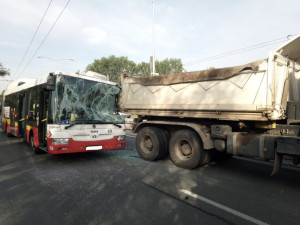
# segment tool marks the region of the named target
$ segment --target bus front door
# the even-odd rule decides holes
[[[49,106],[49,93],[47,90],[43,90],[41,96],[40,103],[40,107],[39,126],[39,142],[42,147],[46,147],[47,145],[47,125]]]
[[[23,93],[19,95],[19,99],[18,112],[19,117],[18,118],[18,136],[22,137],[23,135],[24,137],[25,129],[25,109],[24,111],[25,103],[25,93]]]

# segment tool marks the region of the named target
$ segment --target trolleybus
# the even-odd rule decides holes
[[[124,149],[126,140],[125,129],[125,121],[124,116],[119,113],[117,107],[117,101],[120,90],[116,83],[108,81],[106,76],[91,72],[76,74],[69,74],[60,72],[56,72],[39,79],[20,79],[9,84],[3,94],[2,113],[2,127],[8,136],[14,136],[23,137],[24,141],[29,143],[35,153],[39,153],[43,150],[51,154],[70,153],[119,149]]]

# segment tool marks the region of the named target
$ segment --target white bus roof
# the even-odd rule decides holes
[[[40,78],[35,78],[37,79],[31,78],[20,78],[8,84],[5,90],[4,95],[9,95],[9,94],[21,91],[37,85],[44,84],[48,81],[47,80],[48,75],[47,75]],[[52,74],[57,75],[63,75],[94,81],[104,83],[115,86],[117,83],[109,81],[108,81],[106,76],[93,72],[89,71],[87,72],[82,72],[79,74],[73,74],[62,72],[55,72]]]

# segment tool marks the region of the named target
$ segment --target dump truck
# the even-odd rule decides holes
[[[239,66],[190,72],[184,72],[176,74],[142,77],[130,76],[124,73],[121,79],[122,89],[119,101],[119,106],[122,112],[136,116],[126,127],[136,133],[136,148],[141,158],[152,161],[163,158],[169,153],[174,164],[180,167],[190,169],[209,163],[213,152],[217,152],[225,157],[229,155],[251,157],[264,160],[274,160],[273,175],[280,169],[284,155],[288,155],[296,166],[300,161],[300,34],[270,53],[267,58]]]

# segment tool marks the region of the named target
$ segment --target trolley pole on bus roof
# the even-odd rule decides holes
[[[76,60],[72,58],[68,58],[54,59],[49,57],[41,56],[37,56],[37,58],[44,58],[55,62],[55,69],[57,72],[58,68],[58,62],[60,61],[67,60],[71,61],[75,61]]]

